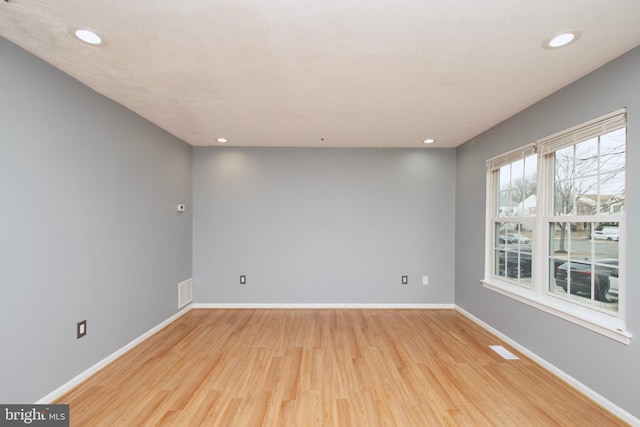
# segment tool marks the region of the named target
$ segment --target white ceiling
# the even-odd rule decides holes
[[[640,44],[640,1],[636,0],[291,0],[191,0],[187,1],[151,0],[5,0],[0,2],[0,34],[99,92],[125,106],[192,145],[218,145],[216,137],[227,137],[232,146],[426,147],[421,141],[430,136],[438,140],[430,147],[455,147]],[[542,49],[544,40],[568,29],[583,33],[576,42],[562,49]],[[75,27],[87,27],[101,34],[108,42],[99,48],[85,44],[70,36]]]

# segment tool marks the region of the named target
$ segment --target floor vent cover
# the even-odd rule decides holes
[[[192,279],[188,279],[178,284],[178,309],[192,302]]]
[[[493,346],[488,346],[505,359],[510,360],[517,360],[520,358],[510,352],[505,348],[503,346],[497,345],[491,345]]]

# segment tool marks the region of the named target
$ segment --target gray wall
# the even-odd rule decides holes
[[[194,300],[203,303],[453,303],[454,268],[453,264],[455,151],[438,149],[324,149],[294,148],[278,149],[201,147],[194,149]],[[431,278],[428,286],[420,285],[423,273]],[[400,284],[402,275],[408,275],[410,282],[406,287]],[[247,285],[239,285],[240,274],[247,274]]]
[[[456,208],[456,304],[488,323],[635,416],[640,418],[640,368],[640,290],[635,279],[635,267],[640,255],[640,224],[637,220],[640,210],[640,115],[640,49],[637,48],[513,117],[457,149]],[[628,274],[627,327],[635,336],[629,346],[614,341],[583,328],[483,288],[481,284],[484,263],[485,159],[615,110],[624,106],[628,107],[627,174],[627,203],[628,233],[627,237]]]
[[[177,312],[177,283],[191,276],[191,210],[178,216],[175,205],[182,202],[191,207],[191,147],[0,37],[0,262],[0,338],[0,403],[34,402]],[[76,340],[76,323],[83,319],[88,320],[88,335]]]

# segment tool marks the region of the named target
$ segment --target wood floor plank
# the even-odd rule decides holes
[[[621,426],[625,424],[543,368],[511,349],[521,359],[505,361],[488,347],[495,344],[508,346],[454,310],[356,310],[352,309],[238,310],[195,310],[186,314],[106,367],[57,401],[71,405],[71,426],[378,426]]]

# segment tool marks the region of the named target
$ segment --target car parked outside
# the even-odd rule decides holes
[[[595,292],[594,299],[598,301],[607,302],[617,302],[618,259],[598,259],[593,263],[587,260],[585,262],[579,261],[571,261],[565,262],[556,267],[555,272],[555,276],[556,284],[566,292],[568,287],[568,275],[570,275],[570,280],[569,287],[571,293],[583,296],[587,298],[591,298],[592,278]],[[615,282],[615,289],[610,288]]]
[[[532,248],[531,239],[518,233],[511,234],[500,234],[497,239],[499,248],[498,261],[498,274],[501,276],[506,276],[510,278],[530,278],[532,269],[532,255],[531,257]]]
[[[593,231],[592,235],[593,239],[598,240],[619,241],[619,232],[617,228],[603,228],[605,229]]]
[[[512,243],[531,244],[531,239],[521,234],[509,234],[505,235],[511,240],[511,244]]]
[[[531,254],[522,252],[500,251],[498,262],[498,271],[499,275],[505,275],[511,278],[524,278],[531,277],[532,265],[532,258]]]
[[[500,235],[498,239],[498,244],[501,249],[507,249],[517,251],[521,251],[532,252],[532,247],[531,240],[523,236],[520,238],[514,235],[506,234],[508,235]]]

